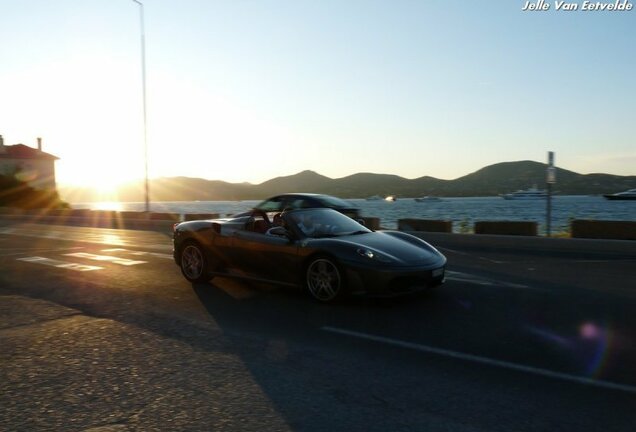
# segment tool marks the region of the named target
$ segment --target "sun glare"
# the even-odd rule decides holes
[[[94,204],[93,209],[96,210],[117,211],[122,211],[123,207],[121,203],[120,202],[112,201],[107,201],[105,202],[99,202]]]
[[[132,181],[139,177],[140,169],[135,170],[136,167],[128,160],[121,161],[113,160],[107,155],[96,155],[96,160],[88,162],[87,158],[85,153],[80,156],[72,154],[68,155],[63,155],[57,163],[56,169],[59,183],[75,187],[94,189],[96,195],[100,196],[102,201],[115,201],[117,198],[117,189],[125,183]],[[143,165],[139,163],[139,169]]]

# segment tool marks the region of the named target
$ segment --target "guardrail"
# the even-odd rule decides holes
[[[636,240],[636,221],[614,221],[592,220],[573,220],[571,223],[569,237],[575,238],[629,240]],[[538,223],[530,221],[475,221],[473,229],[473,233],[481,235],[497,235],[538,237]],[[453,233],[452,221],[440,220],[410,219],[399,219],[397,228],[402,231]]]
[[[219,218],[218,214],[211,213],[207,214],[151,213],[144,212],[99,210],[77,209],[49,210],[27,210],[0,208],[0,218],[6,220],[34,223],[38,223],[106,228],[122,229],[157,230],[171,230],[174,224],[181,221]]]
[[[571,224],[571,236],[575,238],[606,239],[636,240],[636,221],[611,221],[589,220],[573,220]]]
[[[173,224],[182,221],[217,218],[221,215],[214,213],[148,213],[144,212],[77,209],[49,210],[24,210],[9,208],[0,208],[0,218],[25,222],[86,226],[107,228],[163,230],[172,228]],[[569,237],[585,239],[601,239],[636,240],[636,221],[572,220]],[[474,225],[473,233],[481,235],[496,235],[538,237],[538,223],[529,221],[476,221]],[[453,234],[453,221],[406,218],[398,220],[398,230],[416,232],[445,233]],[[375,230],[382,229],[380,217],[363,217],[366,226]]]

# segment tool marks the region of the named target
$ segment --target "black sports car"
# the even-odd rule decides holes
[[[208,281],[215,275],[233,276],[257,281],[305,288],[314,299],[323,302],[330,302],[345,294],[364,294],[378,296],[393,296],[439,285],[444,281],[446,258],[433,247],[421,239],[399,231],[372,231],[354,220],[331,208],[292,210],[274,214],[271,221],[266,212],[256,209],[248,214],[230,218],[182,222],[175,226],[173,239],[175,260],[186,279],[192,282]]]

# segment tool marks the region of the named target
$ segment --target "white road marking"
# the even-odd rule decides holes
[[[173,260],[173,255],[154,252],[140,251],[132,251],[127,249],[119,248],[113,248],[111,249],[105,249],[100,252],[110,253],[111,252],[124,252],[132,255],[139,256],[151,256],[166,259]]]
[[[526,285],[494,280],[490,280],[479,276],[461,272],[446,270],[446,279],[451,280],[470,283],[485,286],[500,286],[508,288],[523,289],[542,290],[539,288],[530,287]]]
[[[592,263],[610,263],[618,261],[622,261],[623,262],[628,261],[632,261],[634,260],[624,259],[619,259],[617,260],[576,260],[572,262],[575,263],[579,263],[583,264]]]
[[[138,261],[115,257],[111,256],[101,255],[97,255],[89,253],[80,252],[78,253],[65,254],[65,256],[70,256],[79,258],[83,258],[98,261],[102,261],[109,262],[120,265],[129,266],[147,263],[147,261]]]
[[[145,248],[160,250],[172,250],[172,241],[168,241],[167,243],[157,244],[150,244],[142,246]]]
[[[57,231],[48,231],[44,233],[40,232],[36,233],[23,229],[9,228],[0,229],[0,234],[16,235],[18,236],[33,237],[53,239],[64,239],[64,233]]]
[[[490,286],[494,285],[493,283],[472,275],[465,273],[447,270],[445,278],[448,280],[451,280],[464,282],[468,282],[479,285]]]
[[[448,251],[456,254],[463,255],[470,255],[469,253],[456,250],[444,247],[435,247],[439,250]]]
[[[48,231],[44,232],[35,230],[31,230],[27,228],[20,228],[4,227],[0,229],[0,234],[13,235],[17,236],[43,238],[56,239],[71,241],[77,241],[85,243],[90,243],[106,245],[123,246],[131,246],[132,240],[129,240],[116,234],[101,234],[93,232],[87,233],[72,231]],[[169,240],[164,243],[159,243],[143,244],[143,249],[152,249],[160,251],[172,251],[172,242]]]
[[[480,256],[478,258],[482,260],[483,260],[496,264],[503,264],[508,263],[505,261],[495,260],[488,258]]]
[[[100,270],[104,267],[86,265],[55,260],[47,258],[36,256],[20,258],[16,260],[26,262],[33,263],[61,268],[77,271],[87,271]]]
[[[430,354],[433,354],[486,365],[553,378],[589,386],[621,391],[636,394],[636,386],[588,378],[515,363],[493,359],[465,353],[443,349],[390,338],[327,326],[323,326],[321,330],[329,332],[396,346]]]
[[[18,248],[2,249],[3,251],[0,255],[0,257],[12,256],[21,255],[25,255],[29,253],[38,253],[57,252],[61,252],[70,250],[74,250],[83,249],[83,247],[71,247],[67,248],[58,248],[54,249],[46,248],[48,249],[32,248]],[[4,252],[9,250],[20,251],[22,252]]]
[[[464,256],[473,256],[474,254],[472,253],[464,252],[448,248],[442,247],[437,247],[437,249],[450,252],[456,254]],[[489,258],[478,256],[477,258],[497,264],[504,264],[508,262],[506,261],[494,260]]]
[[[67,232],[51,230],[46,231],[46,232],[34,231],[28,229],[2,228],[0,230],[0,234],[4,234],[20,236],[53,239],[73,241],[78,241],[102,244],[111,244],[121,246],[126,245],[126,241],[116,234],[102,234],[96,233],[80,234],[72,232]]]

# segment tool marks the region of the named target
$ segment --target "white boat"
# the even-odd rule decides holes
[[[612,194],[606,194],[602,195],[607,199],[612,200],[636,200],[636,189],[629,189],[629,190]]]
[[[510,193],[499,195],[503,198],[509,200],[536,200],[543,199],[547,198],[548,194],[545,190],[540,190],[536,186],[531,188],[520,190]]]
[[[390,195],[385,198],[386,202],[387,201],[393,202],[397,200],[396,196]]]
[[[424,197],[415,198],[413,199],[417,202],[437,202],[442,201],[442,199],[438,197],[434,196],[422,196]]]

